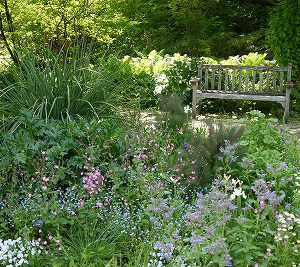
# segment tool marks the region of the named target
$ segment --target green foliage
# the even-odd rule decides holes
[[[178,95],[174,94],[172,95],[171,93],[166,95],[161,95],[160,100],[160,104],[162,113],[160,116],[156,116],[156,120],[157,118],[163,126],[164,124],[167,128],[176,130],[186,128],[191,114],[190,111],[189,111],[185,113],[183,105],[183,101]]]
[[[268,0],[261,2],[222,1],[214,1],[208,0],[200,1],[170,0],[162,2],[156,0],[146,1],[140,0],[138,1],[121,1],[120,8],[125,16],[140,23],[139,32],[144,34],[144,38],[141,39],[143,44],[142,49],[146,48],[146,52],[156,49],[165,49],[170,53],[180,52],[195,56],[204,55],[224,56],[226,57],[233,54],[243,54],[255,50],[255,47],[262,47],[263,43],[260,39],[262,34],[265,34],[265,29],[267,25],[267,14],[269,10],[274,4]]]
[[[204,133],[190,132],[186,135],[185,141],[189,146],[189,150],[182,150],[181,152],[186,158],[186,162],[195,161],[195,165],[188,165],[180,171],[182,172],[195,171],[195,180],[191,182],[189,186],[192,188],[203,188],[210,185],[212,181],[216,178],[222,165],[220,159],[223,155],[222,149],[232,146],[240,139],[243,133],[244,129],[243,127],[226,126],[221,123],[208,123]],[[236,160],[236,156],[240,157],[240,155],[236,155],[229,160],[233,162]]]
[[[47,122],[34,116],[29,111],[23,111],[23,115],[17,122],[22,126],[13,133],[1,133],[0,168],[1,188],[5,188],[7,184],[13,184],[17,185],[33,177],[37,171],[41,175],[53,177],[53,187],[58,183],[64,186],[77,179],[82,167],[88,161],[98,164],[104,169],[106,164],[111,159],[118,156],[122,148],[115,140],[122,135],[123,129],[123,124],[118,121],[110,120],[101,121],[93,120],[89,121],[84,119],[76,120],[72,120],[65,124],[59,121],[51,120]]]
[[[289,0],[281,0],[277,6],[273,9],[271,18],[270,19],[270,29],[268,35],[268,41],[275,58],[279,64],[284,65],[291,63],[293,68],[293,77],[294,81],[299,81],[300,77],[300,67],[299,63],[300,53],[299,48],[300,36],[300,32],[299,28],[300,24],[299,8],[299,4],[297,1]]]
[[[120,52],[124,55],[142,51],[147,53],[154,49],[164,49],[169,53],[180,52],[195,56],[203,55],[208,56],[226,57],[233,54],[242,54],[265,49],[264,37],[267,25],[268,13],[275,3],[268,0],[257,2],[226,1],[202,0],[204,1],[168,0],[163,2],[156,0],[147,1],[143,0],[114,0],[109,2],[100,0],[89,1],[83,0],[73,1],[69,0],[65,1],[59,0],[52,1],[14,0],[7,0],[12,20],[12,28],[4,18],[4,29],[9,42],[17,45],[27,43],[32,47],[43,49],[45,43],[52,43],[58,50],[64,46],[72,45],[72,41],[85,39],[89,42],[94,42],[97,47],[97,54],[103,52]]]
[[[130,90],[133,86],[132,77],[124,76],[120,71],[120,66],[116,68],[116,64],[111,60],[107,61],[103,60],[96,66],[91,65],[90,58],[92,50],[83,46],[79,46],[72,52],[70,51],[66,53],[62,50],[59,54],[53,53],[49,48],[41,55],[34,52],[28,51],[21,57],[20,66],[10,66],[8,78],[4,87],[0,89],[0,99],[2,120],[11,126],[13,121],[19,116],[20,112],[24,108],[30,110],[36,115],[47,120],[51,118],[66,120],[79,116],[92,117],[99,119],[103,117],[115,116],[117,108],[128,105],[133,106],[136,98],[130,94]]]
[[[281,0],[277,6],[273,9],[269,24],[270,28],[268,34],[268,43],[274,55],[274,58],[282,65],[292,64],[292,79],[296,85],[297,90],[292,90],[292,108],[299,112],[300,109],[299,104],[300,94],[299,96],[300,72],[300,65],[299,61],[300,55],[299,47],[300,37],[300,18],[298,10],[299,10],[299,4],[297,1],[289,0]]]
[[[283,157],[285,148],[285,143],[284,138],[285,130],[283,127],[281,130],[275,127],[277,120],[272,118],[266,118],[264,114],[255,110],[248,113],[249,118],[246,122],[246,129],[245,133],[242,138],[240,145],[246,148],[250,156],[249,160],[256,164],[256,168],[259,169],[260,168],[265,169],[267,164],[272,164],[284,159]]]

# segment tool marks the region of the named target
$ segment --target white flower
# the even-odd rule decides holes
[[[155,90],[154,91],[155,95],[163,93],[162,92],[162,90],[166,87],[162,85],[157,85],[156,87],[155,85]]]
[[[243,188],[235,188],[234,191],[230,197],[232,200],[239,196],[243,196],[241,197],[246,198],[245,192],[241,189]]]
[[[184,108],[184,112],[187,114],[192,111],[192,110],[189,105],[186,105]]]
[[[168,83],[169,81],[166,75],[164,74],[159,74],[155,77],[155,81],[158,83]]]

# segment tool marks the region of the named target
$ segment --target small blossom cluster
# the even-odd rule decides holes
[[[298,252],[298,248],[300,245],[300,238],[296,241],[293,240],[297,239],[297,233],[299,233],[300,227],[300,217],[297,217],[293,214],[285,211],[278,215],[277,224],[277,230],[275,235],[274,238],[276,242],[281,242],[285,243],[287,242],[291,243],[295,245],[294,249],[297,254]]]
[[[170,205],[169,204],[170,199],[163,199],[155,198],[151,198],[150,201],[150,205],[148,206],[147,211],[148,211],[155,214],[156,215],[161,216],[165,219],[170,219],[174,211],[174,208]]]
[[[228,177],[225,173],[224,177],[226,182],[226,190],[232,191],[232,194],[230,195],[230,199],[234,200],[237,197],[242,196],[245,200],[246,198],[245,192],[242,187],[243,181],[242,181],[238,179],[229,179],[231,178],[230,174]]]
[[[192,181],[196,180],[197,175],[196,172],[196,163],[197,161],[195,159],[191,159],[192,154],[192,150],[189,143],[184,142],[182,146],[184,148],[177,151],[178,157],[178,161],[173,170],[174,174],[172,178],[172,182],[175,183],[179,181],[185,179],[189,179],[187,180]]]
[[[225,142],[225,146],[224,147],[220,147],[219,151],[221,152],[222,156],[219,157],[219,159],[225,159],[225,158],[229,160],[229,162],[235,162],[237,160],[238,156],[234,156],[236,148],[237,148],[238,144],[231,144],[230,141],[225,139],[224,142]]]
[[[268,172],[273,174],[274,173],[279,172],[285,170],[289,169],[288,168],[288,167],[287,163],[283,162],[280,162],[275,165],[275,166],[272,164],[267,163],[266,165],[266,169]]]
[[[168,76],[167,78],[166,74],[157,74],[154,79],[155,81],[155,88],[154,92],[156,96],[157,95],[161,94],[164,89],[168,87],[169,83]]]
[[[256,180],[254,184],[251,189],[258,197],[259,202],[259,206],[262,208],[274,208],[278,207],[284,198],[284,195],[277,195],[276,192],[275,192],[271,190],[269,185],[263,178]]]
[[[171,242],[157,242],[154,244],[154,248],[155,252],[151,252],[150,255],[153,258],[149,260],[148,267],[162,267],[166,265],[164,264],[170,262],[173,256],[174,251],[175,247],[173,243]]]
[[[84,175],[82,179],[83,186],[91,195],[96,194],[98,194],[101,190],[101,186],[102,186],[104,182],[104,178],[99,168],[92,168],[92,170]]]
[[[4,240],[0,239],[0,262],[2,266],[11,267],[21,266],[28,265],[29,263],[28,259],[29,255],[33,255],[42,253],[43,248],[38,241],[33,240],[30,242],[26,242],[24,241],[20,238],[19,238],[15,240],[10,239],[6,240]]]
[[[188,221],[188,225],[193,225],[199,227],[204,227],[208,223],[212,224],[215,223],[218,227],[222,227],[231,219],[232,211],[236,209],[232,202],[232,200],[226,193],[221,191],[220,189],[215,186],[213,186],[210,192],[206,194],[199,194],[196,201],[195,210],[191,211],[186,214]]]

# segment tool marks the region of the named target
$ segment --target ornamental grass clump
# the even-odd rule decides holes
[[[19,51],[20,55],[20,61],[19,65],[12,65],[8,70],[11,74],[4,87],[0,89],[0,109],[2,125],[9,129],[13,126],[17,126],[13,122],[19,117],[21,110],[27,109],[32,111],[33,115],[49,120],[50,119],[67,120],[78,117],[91,118],[93,117],[98,119],[120,115],[116,112],[122,105],[123,109],[127,104],[125,103],[130,101],[131,109],[136,99],[128,99],[123,93],[125,86],[128,82],[128,77],[124,77],[120,70],[111,70],[110,62],[101,59],[98,66],[93,65],[91,61],[91,56],[93,49],[84,45],[78,45],[76,49],[70,50],[66,49],[62,50],[57,53],[49,48],[39,52],[33,51]]]

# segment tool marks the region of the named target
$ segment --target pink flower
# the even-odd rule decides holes
[[[59,212],[55,211],[54,210],[53,215],[57,216],[59,214],[57,213]]]
[[[50,181],[49,180],[49,178],[43,177],[42,180],[46,182]]]
[[[84,176],[82,178],[83,187],[90,193],[88,194],[98,194],[100,191],[104,181],[104,177],[103,177],[99,168],[93,168],[92,171],[89,172]]]
[[[164,185],[162,182],[158,182],[157,186],[156,187],[157,189],[161,189],[165,186]]]
[[[260,207],[263,208],[265,207],[265,203],[264,200],[261,200],[260,203]]]
[[[83,206],[84,205],[84,201],[80,200],[78,203],[79,206]]]
[[[109,198],[108,197],[104,197],[105,203],[106,206],[109,202]]]
[[[47,190],[48,187],[46,186],[42,186],[42,190],[45,190],[43,191]]]
[[[96,205],[99,209],[100,208],[104,205],[100,202],[97,202]]]

